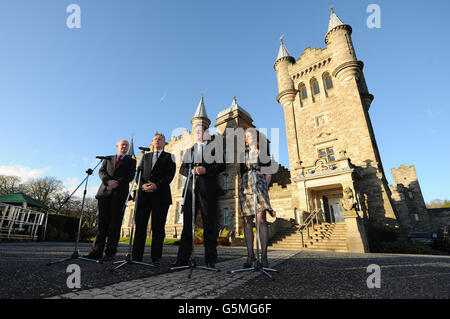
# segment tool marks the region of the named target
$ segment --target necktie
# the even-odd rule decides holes
[[[158,158],[159,151],[154,151],[153,155],[152,164],[152,170]]]
[[[117,167],[119,162],[120,162],[122,155],[118,155],[116,159],[115,167]]]

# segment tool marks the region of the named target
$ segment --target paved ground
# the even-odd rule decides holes
[[[277,269],[280,273],[274,273],[272,280],[259,272],[248,272],[229,274],[229,270],[241,268],[246,256],[246,249],[231,247],[227,248],[219,247],[218,273],[195,269],[188,279],[189,270],[168,273],[169,266],[175,261],[177,246],[165,246],[162,266],[160,270],[138,265],[127,265],[113,272],[111,262],[99,264],[78,260],[47,266],[48,262],[71,255],[74,249],[73,244],[59,243],[0,243],[0,298],[88,298],[173,299],[243,299],[356,298],[433,298],[448,299],[450,295],[450,256],[426,256],[404,255],[338,253],[295,251],[269,251],[270,266]],[[69,275],[66,271],[69,264],[79,264],[81,271],[81,289],[69,289],[66,282]],[[380,288],[369,289],[367,283],[369,276],[374,277],[375,273],[367,271],[367,267],[373,264],[378,265],[380,270]],[[196,247],[197,263],[203,265],[202,255],[204,247]],[[120,245],[117,259],[121,259],[127,251],[128,245]],[[88,251],[89,244],[80,244],[82,254]],[[143,261],[148,263],[149,249]],[[373,279],[369,283],[377,283]]]

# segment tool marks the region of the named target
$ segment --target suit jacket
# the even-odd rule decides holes
[[[221,172],[225,171],[226,166],[223,159],[221,163],[214,162],[210,163],[205,162],[203,158],[197,165],[206,168],[206,174],[202,175],[196,175],[196,190],[203,194],[207,196],[207,198],[213,200],[217,197],[226,194],[219,185],[217,181],[217,175]],[[189,163],[192,162],[192,154],[198,150],[198,145],[194,143],[194,146],[187,150],[184,154],[183,158],[183,162],[180,168],[180,174],[187,177],[189,174]],[[188,190],[192,192],[192,175],[188,186]],[[211,155],[214,156],[215,154],[215,150],[212,150]],[[209,142],[206,147],[206,149],[208,148]]]
[[[163,151],[162,150],[152,170],[153,152],[147,153],[142,160],[142,169],[141,184],[139,189],[144,196],[150,196],[153,203],[172,205],[172,200],[170,186],[175,174],[176,166],[173,154]],[[158,188],[156,191],[147,193],[148,192],[143,192],[141,186],[149,181],[155,183]]]
[[[102,182],[98,190],[96,197],[97,199],[110,197],[110,196],[114,195],[126,197],[128,193],[129,189],[129,183],[133,180],[136,169],[136,160],[130,156],[126,155],[122,158],[118,164],[116,169],[115,164],[118,155],[114,156],[109,156],[111,158],[103,160],[103,163],[99,171],[99,176]],[[107,191],[108,181],[110,180],[114,180],[118,181],[119,185],[117,188],[111,191]]]

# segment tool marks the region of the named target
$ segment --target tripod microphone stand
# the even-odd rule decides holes
[[[61,206],[57,213],[62,209],[62,208],[70,199],[82,184],[85,182],[85,186],[83,194],[82,203],[79,222],[77,236],[74,251],[71,256],[66,258],[50,262],[47,265],[49,266],[53,264],[60,263],[70,260],[77,259],[99,263],[101,263],[101,260],[92,259],[80,256],[78,249],[78,245],[79,241],[82,222],[83,212],[86,194],[87,192],[87,186],[89,177],[98,166],[106,157],[102,157],[93,170],[89,168],[86,172],[87,176],[85,178],[77,187],[72,193],[64,202]]]
[[[193,152],[191,162],[189,165],[189,171],[188,178],[185,185],[184,196],[182,207],[184,208],[185,203],[187,196],[187,191],[191,175],[192,175],[192,213],[191,211],[192,217],[192,241],[191,245],[192,245],[191,253],[188,265],[176,267],[170,267],[169,271],[179,270],[190,269],[190,272],[187,278],[191,278],[193,269],[198,269],[218,272],[220,270],[205,266],[197,266],[196,264],[194,252],[195,224],[195,177],[196,179],[195,169],[192,169],[194,160],[194,154]]]
[[[156,265],[150,264],[138,261],[132,259],[132,251],[133,235],[136,215],[137,211],[139,196],[139,189],[141,186],[142,166],[144,155],[146,150],[149,150],[149,148],[139,147],[142,151],[141,152],[141,158],[137,169],[131,186],[125,202],[123,210],[125,210],[131,193],[133,189],[136,179],[138,180],[138,188],[134,200],[134,209],[132,222],[132,226],[130,236],[130,240],[127,254],[124,260],[113,262],[113,264],[121,264],[111,270],[113,271],[122,267],[127,264],[137,264],[150,267],[158,268]]]
[[[253,267],[233,270],[227,272],[231,274],[240,272],[253,271],[260,271],[271,279],[273,279],[271,275],[267,272],[278,272],[278,270],[273,269],[265,267],[262,267],[259,249],[259,244],[260,238],[257,207],[257,193],[256,178],[255,173],[256,169],[255,165],[251,165],[251,170],[253,183],[254,193],[254,210],[255,214],[256,232],[256,243],[257,253],[256,260]]]

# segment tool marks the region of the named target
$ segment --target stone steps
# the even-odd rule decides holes
[[[309,231],[310,236],[308,238],[306,230],[303,234],[303,241],[306,247],[302,247],[302,242],[301,233],[294,229],[282,230],[273,237],[270,242],[269,247],[275,249],[298,250],[312,250],[325,251],[344,252],[348,252],[346,234],[346,227],[345,223],[324,223],[310,228]]]

